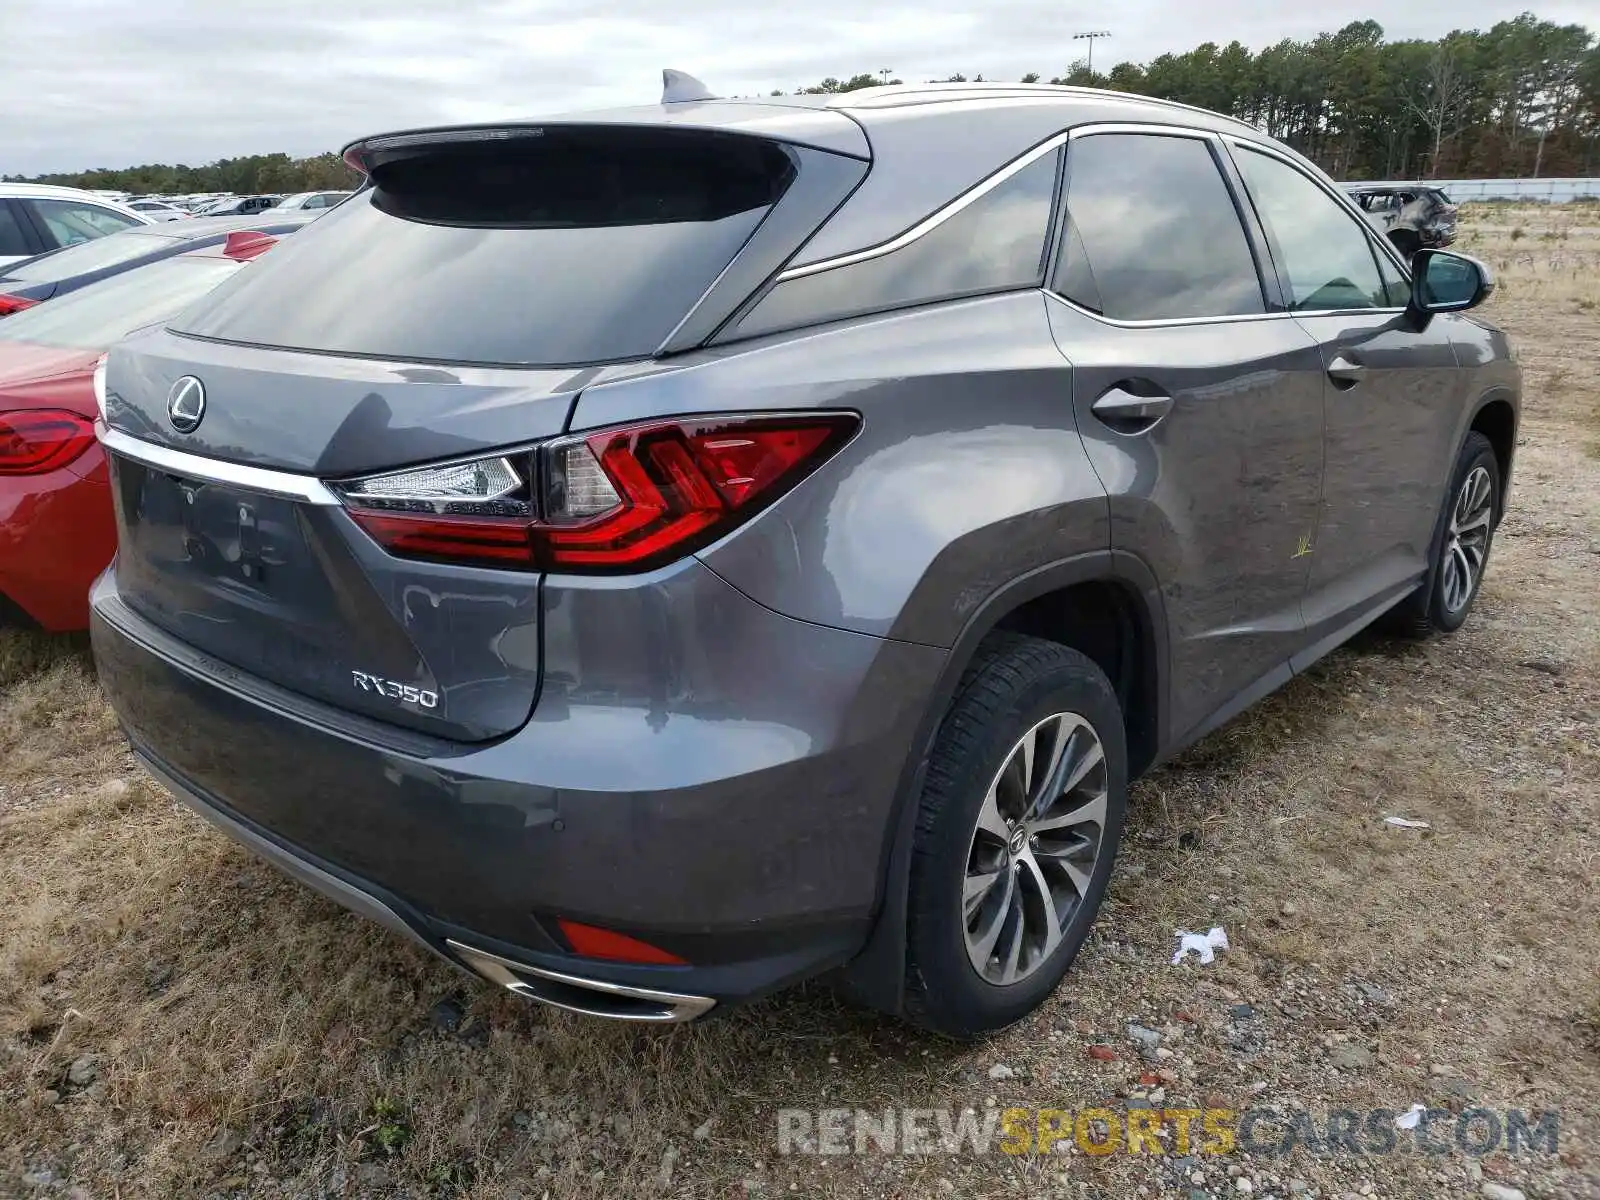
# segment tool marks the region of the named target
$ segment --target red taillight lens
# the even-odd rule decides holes
[[[10,315],[36,305],[37,301],[18,296],[8,295],[0,295],[0,317]]]
[[[687,965],[687,960],[670,952],[625,934],[564,919],[558,919],[557,924],[574,953],[585,957],[640,964],[663,965]]]
[[[0,475],[26,475],[43,473],[66,465],[81,455],[95,441],[92,421],[75,413],[55,410],[28,410],[0,414]]]
[[[340,486],[355,521],[394,555],[521,569],[612,573],[646,570],[678,558],[724,534],[780,496],[845,443],[859,425],[859,417],[849,413],[712,418],[642,424],[552,443],[529,454],[520,467],[510,456],[410,470]],[[542,494],[536,498],[523,479],[542,479]]]

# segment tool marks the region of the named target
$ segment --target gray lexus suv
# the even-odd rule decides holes
[[[99,673],[136,753],[176,796],[290,874],[499,986],[573,1011],[639,1021],[684,1021],[822,973],[859,1001],[959,1037],[1007,1025],[1048,997],[1085,939],[1113,868],[1130,780],[1240,712],[1383,614],[1413,633],[1457,628],[1473,604],[1505,501],[1518,419],[1519,373],[1503,333],[1468,314],[1493,284],[1473,259],[1424,249],[1408,268],[1322,172],[1246,124],[1173,103],[1065,87],[915,86],[745,102],[705,98],[529,123],[412,130],[362,139],[345,154],[369,179],[362,190],[179,318],[112,351],[101,397],[121,548],[91,596]]]

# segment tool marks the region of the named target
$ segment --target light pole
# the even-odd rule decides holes
[[[1074,34],[1072,40],[1087,40],[1089,44],[1088,48],[1087,67],[1089,74],[1093,76],[1093,46],[1096,39],[1107,39],[1113,35],[1108,31],[1089,31]]]

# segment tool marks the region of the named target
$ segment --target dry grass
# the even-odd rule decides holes
[[[1600,639],[1600,465],[1586,451],[1600,434],[1600,241],[1587,226],[1542,239],[1544,211],[1468,222],[1466,243],[1498,268],[1504,285],[1490,312],[1518,335],[1529,387],[1513,502],[1478,611],[1461,634],[1414,647],[1366,635],[1136,788],[1127,849],[1100,925],[1065,988],[1033,1019],[980,1047],[953,1047],[840,1005],[817,986],[697,1027],[653,1032],[590,1023],[527,1007],[469,981],[259,865],[142,780],[122,748],[80,643],[0,635],[0,1176],[0,1196],[47,1172],[96,1196],[741,1196],[749,1179],[767,1192],[816,1196],[1186,1195],[1191,1184],[1160,1160],[978,1157],[779,1158],[774,1113],[782,1106],[1075,1106],[1129,1095],[1140,1069],[1122,1027],[1189,1015],[1168,1102],[1270,1099],[1322,1109],[1444,1100],[1452,1076],[1493,1107],[1560,1108],[1566,1164],[1489,1159],[1483,1169],[1538,1196],[1583,1196],[1600,1188]],[[1331,1196],[1372,1186],[1382,1198],[1477,1194],[1462,1155],[1247,1163],[1261,1191],[1294,1174]],[[1226,924],[1235,948],[1206,970],[1167,966],[1173,928]],[[1367,1070],[1331,1072],[1326,1050],[1348,1040],[1375,1051]],[[454,1035],[431,1028],[430,1007],[455,995],[468,1013]],[[94,1082],[71,1083],[68,1066],[87,1054],[98,1058]],[[1430,821],[1421,834],[1382,825],[1385,813]],[[1090,1041],[1120,1048],[1116,1062],[1085,1057]],[[1257,1009],[1243,1033],[1227,1007],[1241,1001]],[[1392,1003],[1371,1004],[1351,984],[1384,989]],[[1215,1162],[1206,1188],[1232,1192]],[[1015,1069],[1003,1084],[988,1079],[995,1062]]]

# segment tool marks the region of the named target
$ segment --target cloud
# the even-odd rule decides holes
[[[196,0],[0,0],[0,39],[7,61],[0,78],[0,173],[27,173],[153,162],[203,163],[234,155],[283,151],[300,156],[335,148],[359,136],[387,129],[653,101],[659,95],[659,69],[671,65],[697,74],[722,94],[755,94],[886,67],[907,81],[943,77],[957,71],[999,79],[1063,73],[1084,48],[1070,39],[1077,29],[1110,28],[1113,40],[1096,46],[1097,64],[1134,59],[1237,38],[1256,48],[1375,16],[1391,37],[1435,37],[1454,28],[1486,27],[1523,10],[1524,1],[1415,0],[1404,6],[1334,0],[1294,7],[1277,0],[1126,0],[1109,15],[1103,6],[1044,0],[813,0],[799,5],[737,0],[605,0],[591,8],[550,0],[253,0],[242,5]],[[1594,15],[1587,2],[1541,4],[1541,18],[1576,23]]]

